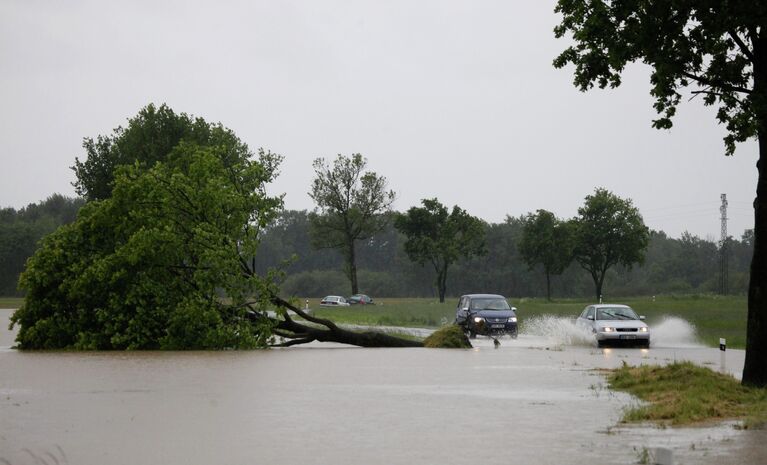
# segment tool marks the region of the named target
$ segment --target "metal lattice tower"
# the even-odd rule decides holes
[[[721,194],[721,204],[720,208],[721,218],[720,258],[720,292],[723,296],[728,294],[728,253],[727,216],[727,206],[728,204],[726,194]]]

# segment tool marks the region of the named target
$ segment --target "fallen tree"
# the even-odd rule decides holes
[[[282,206],[282,198],[267,196],[265,185],[275,177],[281,157],[264,151],[253,154],[229,132],[217,126],[228,137],[217,137],[214,143],[180,141],[150,166],[137,160],[135,164],[116,167],[110,195],[89,201],[80,211],[77,220],[46,237],[20,277],[20,287],[27,293],[22,307],[11,317],[11,325],[18,325],[17,346],[21,349],[127,350],[140,349],[240,349],[294,345],[314,341],[343,343],[366,347],[418,347],[422,343],[373,332],[358,333],[342,329],[333,322],[309,315],[278,296],[282,271],[274,270],[262,277],[254,271],[261,230],[273,221]],[[152,118],[132,119],[131,124],[151,125]],[[296,321],[289,312],[299,315],[305,322]],[[175,116],[166,110],[165,119]]]

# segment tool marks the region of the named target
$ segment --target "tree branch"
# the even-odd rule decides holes
[[[733,29],[727,32],[739,47],[744,55],[748,58],[752,65],[755,64],[755,58],[753,53],[738,35]]]
[[[316,340],[314,337],[309,336],[309,337],[298,339],[294,339],[278,344],[274,344],[269,347],[288,347],[312,342]]]
[[[699,83],[705,85],[709,87],[717,87],[726,90],[734,92],[739,92],[749,94],[753,93],[751,89],[734,86],[722,83],[716,83],[704,77],[696,75],[690,72],[682,71],[681,74],[686,77]]]

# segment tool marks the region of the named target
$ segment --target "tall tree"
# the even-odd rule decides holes
[[[584,92],[596,84],[601,88],[618,86],[621,82],[621,74],[627,63],[641,61],[652,67],[650,94],[655,98],[654,106],[660,117],[651,124],[660,129],[670,128],[684,89],[694,87],[689,93],[702,96],[704,104],[718,106],[717,120],[726,126],[725,154],[733,155],[737,143],[752,138],[758,139],[759,155],[757,164],[758,178],[754,203],[754,248],[749,282],[747,348],[742,380],[745,385],[767,386],[767,2],[750,0],[711,1],[659,0],[559,0],[555,11],[562,14],[562,23],[555,28],[557,38],[571,34],[575,43],[555,58],[554,65],[560,68],[572,63],[575,67],[575,85]]]
[[[470,215],[458,206],[454,206],[451,212],[436,199],[423,199],[422,203],[423,207],[412,207],[404,214],[397,217],[395,225],[407,238],[404,247],[410,259],[420,264],[431,263],[436,273],[436,280],[440,303],[445,301],[448,268],[460,258],[467,258],[485,253],[485,234],[483,221]]]
[[[641,216],[630,199],[622,199],[603,188],[597,188],[594,194],[587,196],[583,207],[579,208],[578,217],[573,220],[575,237],[574,258],[591,276],[594,282],[597,299],[601,298],[606,271],[612,266],[620,264],[630,268],[634,263],[642,263],[645,250],[649,242],[649,230],[644,224]]]
[[[386,178],[371,171],[364,171],[368,161],[358,153],[348,157],[339,154],[331,166],[322,157],[314,160],[315,177],[309,194],[317,206],[310,216],[312,241],[317,248],[336,248],[342,251],[345,263],[344,270],[350,281],[352,294],[358,294],[356,242],[368,239],[380,231],[386,226],[395,196],[394,191],[388,190]]]
[[[519,245],[520,254],[531,270],[537,264],[541,264],[546,277],[547,299],[551,301],[551,275],[561,275],[572,261],[573,242],[570,224],[559,220],[553,213],[545,210],[537,210],[536,214],[529,214],[525,219],[522,238]]]

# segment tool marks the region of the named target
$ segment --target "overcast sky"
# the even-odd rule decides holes
[[[714,110],[695,100],[681,106],[672,131],[653,130],[648,68],[640,64],[628,68],[621,89],[582,93],[572,86],[572,69],[555,70],[550,63],[568,42],[554,38],[554,1],[268,1],[214,2],[2,0],[0,8],[0,206],[19,208],[57,192],[74,196],[72,166],[75,156],[83,157],[82,137],[108,134],[151,101],[225,125],[253,148],[263,147],[286,157],[279,178],[269,190],[284,194],[287,209],[312,209],[313,204],[307,193],[313,175],[312,159],[361,152],[372,170],[386,177],[398,196],[395,208],[402,211],[432,196],[491,222],[545,208],[566,219],[575,215],[585,196],[601,186],[634,200],[649,227],[677,237],[686,230],[710,240],[720,237],[719,195],[726,192],[729,200],[729,232],[736,237],[754,224],[751,203],[755,195],[757,147],[753,142],[740,145],[734,157],[723,156],[723,129],[714,121]]]

